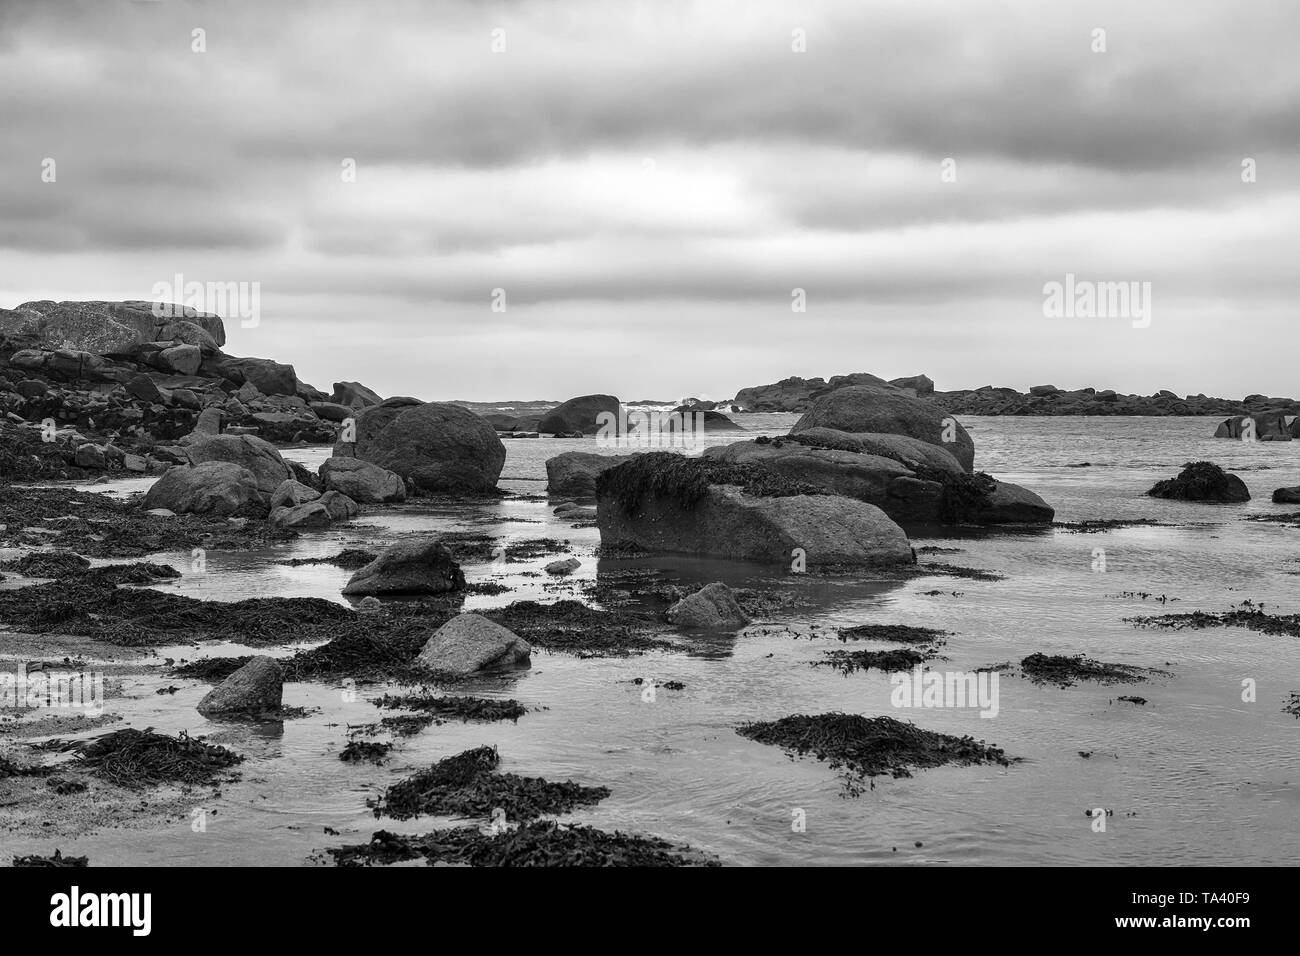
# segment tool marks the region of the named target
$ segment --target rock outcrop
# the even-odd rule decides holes
[[[395,473],[359,458],[333,457],[323,462],[319,470],[323,487],[328,490],[337,491],[360,503],[381,503],[400,502],[406,500],[407,492],[403,479]]]
[[[283,692],[283,671],[276,660],[268,656],[256,656],[234,672],[200,700],[197,710],[206,716],[245,716],[249,717],[275,716],[282,706]]]
[[[494,491],[505,460],[505,448],[492,426],[481,417],[460,406],[449,403],[423,403],[411,398],[397,397],[358,412],[355,425],[356,442],[335,445],[336,457],[353,457],[370,462],[396,474],[408,481],[418,494],[480,494]]]
[[[1210,462],[1201,461],[1187,464],[1177,477],[1157,482],[1146,494],[1153,497],[1189,501],[1224,503],[1241,503],[1251,500],[1247,485],[1238,476],[1226,473],[1217,465]]]
[[[633,546],[649,550],[708,555],[771,563],[801,560],[806,564],[895,565],[915,562],[905,532],[876,506],[846,496],[802,493],[800,484],[779,481],[757,469],[746,469],[665,453],[643,454],[601,475],[597,483],[597,521],[603,546]]]
[[[548,459],[545,464],[547,475],[547,491],[552,497],[594,498],[596,479],[601,473],[629,459],[631,455],[606,455],[584,452],[566,452]]]
[[[444,624],[428,639],[415,661],[417,666],[433,672],[467,676],[480,672],[529,666],[532,647],[523,639],[504,627],[478,614],[461,613]]]
[[[604,413],[608,413],[616,419],[619,413],[619,400],[612,395],[595,394],[572,398],[553,409],[541,418],[537,427],[538,432],[556,435],[569,435],[573,434],[590,435],[595,434],[600,426],[597,418]]]
[[[813,428],[827,428],[850,433],[888,434],[905,436],[930,444],[950,453],[967,472],[973,470],[974,444],[965,428],[939,406],[915,397],[885,383],[881,385],[864,384],[839,388],[816,401],[791,429],[791,436]]]
[[[143,502],[144,509],[164,508],[177,514],[266,515],[267,499],[258,486],[257,478],[252,472],[236,463],[225,461],[209,461],[193,466],[176,466],[171,468],[148,489]]]
[[[410,594],[440,594],[465,588],[465,579],[462,571],[439,538],[423,538],[401,539],[385,547],[373,561],[356,571],[343,590],[344,595]]]
[[[749,623],[749,619],[737,601],[734,593],[725,583],[715,582],[679,600],[668,609],[666,616],[669,622],[682,627],[725,630],[735,630]]]

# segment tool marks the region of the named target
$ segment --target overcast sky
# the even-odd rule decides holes
[[[290,361],[314,385],[355,378],[383,393],[434,399],[559,399],[600,390],[626,398],[722,397],[791,375],[928,373],[941,389],[1047,383],[1140,392],[1299,395],[1294,344],[1300,288],[1300,5],[1287,2],[766,2],[291,2],[143,0],[0,0],[0,307],[32,299],[141,299],[179,273],[188,281],[261,283],[258,326],[228,321],[228,352]],[[1043,286],[1069,273],[1088,281],[1151,283],[1150,325],[1122,317],[1045,318]],[[807,312],[791,311],[794,288],[805,289]],[[1256,182],[1243,182],[1244,159],[1255,160]],[[492,311],[493,289],[505,290],[505,311]]]

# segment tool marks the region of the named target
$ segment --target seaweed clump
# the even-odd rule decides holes
[[[583,825],[562,825],[552,821],[535,821],[495,834],[486,834],[470,826],[412,836],[376,831],[369,843],[332,848],[326,850],[338,866],[381,865],[424,858],[430,863],[460,864],[481,867],[651,867],[718,866],[717,861],[703,858],[689,848],[675,846],[661,839],[606,831]]]
[[[12,865],[16,867],[50,867],[54,868],[75,867],[88,867],[88,856],[72,856],[64,857],[57,848],[52,856],[31,855],[25,856],[15,856]]]
[[[1103,684],[1146,682],[1152,674],[1161,672],[1129,665],[1101,662],[1080,655],[1069,656],[1035,653],[1021,660],[1021,670],[1033,683],[1069,687],[1082,680],[1096,681]]]
[[[378,555],[365,549],[353,548],[348,548],[335,555],[312,558],[299,558],[289,559],[280,563],[289,566],[298,566],[328,564],[344,569],[358,569],[374,561]]]
[[[1226,612],[1206,612],[1200,611],[1125,618],[1128,622],[1140,627],[1168,628],[1173,630],[1236,626],[1275,636],[1300,636],[1300,614],[1277,615],[1266,613],[1262,604],[1246,601]]]
[[[98,738],[81,747],[77,755],[83,765],[116,785],[133,788],[170,783],[197,785],[215,782],[221,772],[243,761],[243,757],[221,746],[208,744],[190,737],[183,731],[177,738],[159,734],[148,728],[141,730],[127,728]]]
[[[916,465],[913,470],[917,479],[938,483],[942,488],[939,509],[940,520],[947,525],[976,520],[988,506],[992,494],[996,487],[996,480],[984,472],[972,473],[947,471],[926,465]]]
[[[575,654],[580,657],[617,656],[668,648],[670,644],[647,633],[658,626],[653,620],[624,612],[593,609],[577,601],[567,599],[544,605],[534,601],[517,601],[505,607],[482,612],[484,616],[510,630],[536,647]]]
[[[368,762],[379,764],[386,758],[393,745],[389,743],[358,741],[349,741],[339,755],[340,760],[346,762]]]
[[[688,457],[670,452],[652,452],[638,455],[619,465],[602,472],[596,479],[597,498],[614,500],[629,516],[638,514],[643,502],[656,498],[669,500],[686,510],[691,509],[708,494],[709,488],[716,485],[739,485],[744,494],[760,497],[783,497],[825,493],[818,486],[778,474],[758,464],[726,462],[704,457]]]
[[[920,651],[909,648],[876,651],[858,650],[854,651],[838,650],[825,652],[823,660],[814,661],[813,666],[832,666],[846,676],[858,670],[867,671],[873,669],[893,673],[908,671],[929,659],[934,655],[928,651]]]
[[[379,800],[371,803],[376,817],[387,816],[397,819],[407,819],[426,814],[450,815],[468,817],[487,816],[497,810],[504,811],[508,819],[529,820],[548,814],[569,812],[576,807],[595,804],[609,796],[610,790],[604,787],[585,787],[570,781],[554,783],[541,779],[498,773],[499,756],[495,747],[482,746],[441,760],[429,768],[389,788]]]
[[[867,640],[917,644],[934,642],[948,633],[938,629],[903,625],[864,624],[837,630],[840,642],[852,640]]]
[[[950,764],[969,765],[990,763],[1007,766],[1011,761],[1002,750],[968,736],[959,737],[926,730],[886,716],[872,718],[836,712],[818,715],[794,715],[771,721],[746,723],[737,728],[737,733],[756,742],[778,746],[800,756],[811,754],[834,769],[847,771],[862,778],[887,775],[897,778],[911,777],[913,769],[926,769]]]
[[[526,708],[515,700],[498,700],[469,696],[438,696],[419,693],[420,694],[385,695],[376,702],[380,708],[417,710],[436,718],[446,718],[478,722],[490,722],[504,720],[516,721],[526,713]]]

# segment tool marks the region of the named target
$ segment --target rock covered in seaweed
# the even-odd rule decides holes
[[[807,564],[890,565],[914,563],[913,553],[904,531],[876,506],[847,497],[817,493],[817,489],[758,468],[660,452],[640,455],[600,476],[597,483],[597,520],[603,546],[632,545],[651,550],[699,554],[768,562],[802,560]]]
[[[1250,500],[1249,489],[1241,478],[1223,471],[1221,467],[1211,462],[1201,461],[1188,463],[1177,477],[1158,481],[1147,493],[1151,497],[1179,500],[1224,503],[1242,503]]]
[[[400,539],[384,548],[374,560],[357,571],[342,590],[345,595],[396,594],[439,594],[465,588],[464,573],[438,537]]]

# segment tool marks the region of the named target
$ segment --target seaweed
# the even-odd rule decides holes
[[[339,760],[346,762],[360,762],[364,761],[379,764],[383,762],[394,745],[390,743],[355,741],[349,742],[339,754]]]
[[[1083,680],[1095,681],[1104,684],[1145,682],[1154,674],[1163,672],[1128,665],[1102,662],[1087,658],[1081,654],[1072,656],[1048,655],[1036,653],[1021,659],[1021,669],[1025,676],[1035,684],[1049,684],[1065,688]]]
[[[514,700],[498,700],[469,696],[439,696],[421,693],[385,695],[377,701],[378,706],[385,709],[397,709],[418,710],[437,718],[447,717],[465,721],[486,722],[505,720],[516,721],[527,712],[525,707]]]
[[[907,671],[931,658],[934,654],[907,648],[876,651],[851,651],[837,650],[825,652],[823,660],[812,662],[814,666],[832,666],[846,676],[858,670],[865,671],[875,669],[891,673]]]
[[[1209,612],[1199,611],[1134,617],[1124,619],[1138,627],[1166,628],[1173,630],[1236,626],[1275,636],[1300,636],[1300,614],[1275,615],[1264,612],[1264,605],[1246,601],[1226,612]]]
[[[490,835],[470,826],[412,836],[380,831],[373,834],[370,843],[331,848],[326,851],[338,866],[360,866],[381,865],[424,858],[430,863],[461,864],[482,867],[647,867],[718,866],[717,861],[704,858],[687,847],[679,847],[657,838],[603,831],[586,825],[565,825],[550,821],[536,821]]]
[[[888,775],[898,778],[910,777],[913,769],[925,769],[949,764],[968,765],[989,763],[1007,766],[1012,762],[1002,750],[968,736],[958,737],[926,730],[886,716],[872,718],[835,712],[818,715],[793,715],[776,720],[746,723],[736,729],[740,735],[760,743],[779,746],[795,755],[811,754],[834,769],[846,771],[860,778]]]
[[[637,455],[619,465],[602,472],[596,479],[597,498],[614,500],[629,516],[639,513],[642,503],[653,498],[669,499],[688,511],[706,496],[710,487],[716,485],[739,485],[747,496],[782,497],[825,493],[818,486],[778,474],[759,464],[724,462],[709,458],[687,457],[670,452],[651,452]]]
[[[939,516],[942,523],[955,524],[976,520],[988,504],[997,484],[995,479],[983,472],[972,473],[948,471],[920,463],[912,468],[917,479],[941,484]]]
[[[210,745],[189,737],[184,731],[177,738],[155,733],[150,728],[144,730],[126,729],[108,734],[87,743],[78,750],[77,757],[86,768],[121,787],[134,788],[171,783],[194,785],[214,783],[223,771],[243,761],[244,757],[218,745]]]
[[[376,817],[387,816],[400,820],[428,814],[463,816],[485,816],[501,811],[511,820],[529,820],[543,815],[568,812],[576,807],[598,803],[610,795],[608,788],[582,786],[571,781],[553,783],[540,778],[529,778],[495,772],[500,758],[495,747],[482,746],[439,761],[429,768],[390,787],[379,800],[370,802]]]
[[[575,600],[561,600],[547,606],[534,601],[519,601],[502,608],[483,611],[484,616],[505,627],[534,645],[548,650],[572,653],[582,657],[627,655],[631,653],[665,649],[672,646],[669,642],[649,635],[651,629],[663,632],[662,627],[648,617],[619,611],[593,609]]]
[[[202,658],[174,666],[169,670],[172,676],[205,681],[213,683],[220,683],[254,658],[248,654],[244,656]]]
[[[931,628],[901,625],[864,624],[838,630],[838,637],[841,642],[852,640],[867,640],[917,644],[933,642],[945,636],[948,632]]]
[[[346,569],[358,569],[372,562],[378,557],[377,553],[357,548],[348,548],[335,555],[313,558],[296,558],[286,560],[278,563],[289,566],[298,566],[327,564]]]
[[[72,856],[64,857],[57,848],[52,856],[31,855],[14,857],[12,867],[88,867],[88,856]]]

